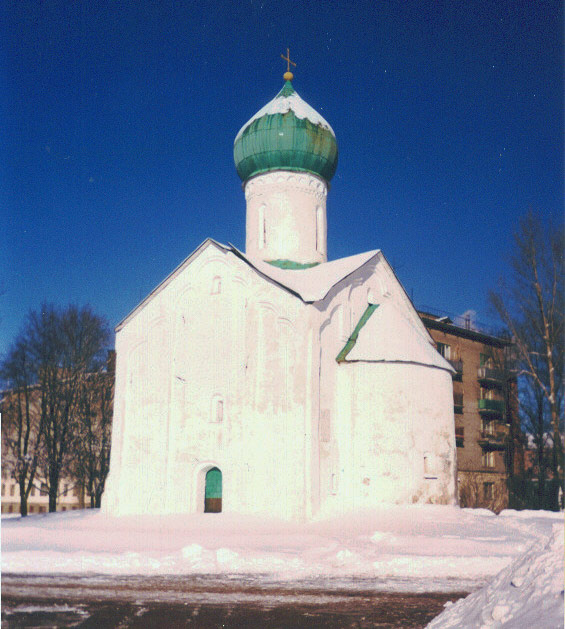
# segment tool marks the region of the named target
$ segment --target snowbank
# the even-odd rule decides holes
[[[94,510],[30,516],[24,519],[2,520],[2,571],[6,573],[63,574],[224,574],[269,575],[280,580],[352,578],[370,580],[383,589],[402,588],[411,592],[473,590],[483,585],[535,542],[551,535],[553,525],[563,528],[561,514],[503,512],[502,517],[485,510],[469,510],[446,506],[415,505],[388,507],[300,525],[265,518],[219,514],[130,517],[111,517]]]
[[[493,629],[522,629],[526,627],[542,627],[546,629],[563,628],[564,604],[563,576],[564,572],[563,559],[564,553],[563,524],[554,524],[551,538],[537,540],[530,549],[499,574],[490,584],[464,599],[449,607],[428,625],[428,629],[470,628]],[[527,519],[527,515],[523,512],[519,517]]]

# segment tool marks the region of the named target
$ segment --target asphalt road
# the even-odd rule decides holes
[[[218,578],[210,576],[134,577],[2,575],[2,628],[56,627],[61,628],[73,627],[102,629],[173,628],[185,627],[205,629],[311,628],[384,628],[409,629],[423,627],[444,608],[445,603],[466,596],[467,592],[430,593],[386,592],[363,588],[364,582],[344,584],[305,582],[297,584],[268,582],[246,577]]]

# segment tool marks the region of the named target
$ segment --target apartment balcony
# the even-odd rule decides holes
[[[458,427],[456,425],[455,429],[456,445],[458,447],[464,447],[464,427]]]
[[[461,393],[454,393],[454,413],[457,414],[462,414],[463,412],[463,394]]]
[[[503,379],[503,375],[500,369],[496,369],[487,367],[478,367],[478,380],[485,383],[497,384],[501,384]]]
[[[486,450],[504,450],[506,446],[505,444],[506,440],[506,433],[499,432],[495,433],[491,433],[486,431],[482,431],[479,438],[478,442],[481,447]]]
[[[504,400],[488,399],[478,399],[478,408],[479,412],[483,415],[502,415],[505,409]]]
[[[461,360],[448,360],[448,361],[455,370],[455,374],[452,374],[453,380],[460,381],[462,380],[463,368],[463,361]]]

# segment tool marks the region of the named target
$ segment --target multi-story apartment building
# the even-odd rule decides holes
[[[110,436],[115,372],[115,352],[111,349],[108,353],[105,371],[88,374],[85,380],[88,395],[83,398],[83,404],[87,403],[92,416],[98,419],[92,422],[92,431],[102,439],[104,430],[106,435],[103,448],[101,443],[99,456],[109,457]],[[14,450],[17,439],[17,422],[1,421],[3,413],[17,413],[17,393],[13,390],[0,391],[0,422],[2,429],[2,457],[1,514],[20,514],[20,488],[12,473],[15,467]],[[58,486],[57,511],[66,511],[84,508],[91,505],[91,497],[76,479],[68,477],[62,477]],[[27,501],[29,515],[48,512],[49,502],[47,481],[40,476],[39,467]],[[38,388],[32,386],[29,390],[30,428],[32,442],[37,433],[40,403]],[[104,417],[105,429],[101,428],[101,417]],[[101,452],[104,448],[108,448],[108,452]]]
[[[1,514],[18,514],[20,511],[20,501],[19,486],[11,476],[9,472],[3,469],[2,474],[1,497]],[[60,485],[60,489],[61,493],[58,500],[57,507],[57,511],[64,511],[80,509],[85,507],[85,498],[84,491],[73,482],[67,479],[63,479]],[[47,486],[44,482],[37,480],[31,490],[28,500],[28,515],[48,512],[49,500]]]
[[[515,464],[519,432],[516,394],[516,375],[511,367],[509,358],[511,343],[507,340],[472,329],[468,319],[457,326],[451,319],[420,311],[422,320],[436,343],[438,351],[451,363],[455,370],[453,378],[455,423],[459,495],[461,506],[489,508],[498,511],[508,506],[508,477]]]
[[[13,453],[6,443],[15,440],[15,435],[7,432],[11,424],[5,421],[2,425],[2,459],[1,510],[2,514],[20,513],[20,490],[19,485],[13,475],[14,463]],[[84,491],[73,481],[67,478],[62,478],[59,487],[60,494],[57,503],[57,511],[64,511],[84,508],[85,504]],[[49,500],[47,482],[39,475],[39,468],[28,497],[28,514],[48,513]],[[0,395],[0,421],[13,396],[12,391],[2,391]],[[32,390],[31,395],[30,407],[33,411],[37,406],[35,390]],[[31,427],[32,434],[36,427],[32,422]]]

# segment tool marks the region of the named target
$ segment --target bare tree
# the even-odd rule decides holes
[[[90,504],[92,508],[99,507],[109,469],[115,371],[115,352],[111,351],[104,369],[96,372],[91,372],[83,382],[78,397],[78,402],[75,414],[76,423],[71,472],[77,483],[90,497]]]
[[[75,306],[59,309],[45,303],[39,312],[31,311],[20,336],[20,343],[25,346],[27,359],[32,366],[31,371],[36,399],[35,419],[42,439],[42,456],[38,458],[38,466],[47,482],[49,495],[49,512],[56,511],[60,477],[70,469],[70,447],[73,442],[77,423],[76,414],[84,384],[89,374],[98,370],[103,361],[103,355],[109,339],[108,327],[105,319],[94,314],[89,307],[79,308]]]
[[[507,427],[507,432],[504,442],[504,460],[507,477],[509,508],[524,508],[526,504],[526,492],[524,486],[524,435],[521,429],[520,420],[517,369],[518,363],[515,346],[507,330],[501,330],[496,333],[496,337],[501,341],[502,347],[484,346],[483,351],[487,364],[496,376],[497,387],[504,401],[502,420]]]
[[[557,485],[562,485],[563,475],[563,450],[561,437],[563,426],[563,346],[564,320],[563,305],[564,235],[562,226],[544,225],[538,216],[531,211],[520,223],[515,239],[515,252],[511,262],[511,272],[508,282],[502,282],[498,290],[490,293],[490,300],[500,318],[511,334],[516,347],[520,367],[519,373],[523,378],[520,399],[523,417],[532,419],[536,415],[549,425],[551,433],[551,471]],[[527,411],[530,400],[538,404],[537,409]],[[542,446],[539,452],[542,456],[544,451]],[[554,508],[558,507],[554,500]]]
[[[36,372],[24,339],[20,336],[11,348],[2,365],[1,372],[2,378],[7,388],[3,393],[0,401],[2,434],[2,447],[5,468],[9,469],[12,476],[19,486],[20,498],[20,512],[23,518],[28,515],[28,499],[35,480],[43,445],[43,432],[39,407],[40,396],[36,383]]]
[[[533,457],[529,462],[526,480],[530,486],[529,491],[530,506],[539,509],[543,509],[548,501],[546,496],[548,487],[548,470],[551,466],[551,450],[549,437],[551,430],[551,426],[547,411],[547,404],[542,389],[534,383],[529,383],[524,389],[521,396],[522,402],[521,409],[524,428],[528,436],[528,444],[530,451],[533,445]]]

